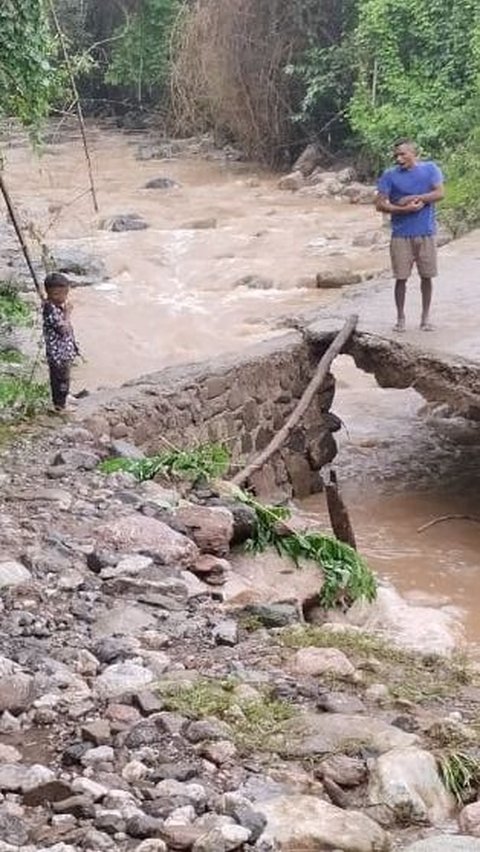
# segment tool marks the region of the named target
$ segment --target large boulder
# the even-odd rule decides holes
[[[394,811],[409,815],[414,822],[429,822],[433,824],[441,824],[451,816],[455,806],[454,800],[444,786],[439,775],[436,761],[431,753],[414,747],[395,749],[378,757],[370,776],[369,796],[371,804],[386,804]]]
[[[174,511],[173,516],[175,522],[188,536],[192,538],[202,553],[207,553],[223,557],[229,553],[230,545],[233,535],[234,522],[232,513],[226,507],[213,507],[191,504],[181,506]]]
[[[257,804],[256,808],[267,818],[267,825],[261,839],[265,841],[265,846],[269,841],[278,852],[317,852],[323,849],[334,849],[343,852],[382,852],[390,849],[390,841],[388,835],[371,819],[360,812],[342,810],[316,797],[307,795],[279,796]]]
[[[311,142],[304,150],[297,159],[293,165],[292,172],[300,172],[304,177],[308,177],[322,162],[322,155],[320,150],[317,145]]]
[[[363,746],[383,754],[393,749],[415,745],[418,739],[415,735],[407,733],[381,720],[361,715],[346,715],[308,712],[297,715],[285,724],[283,734],[276,738],[275,748],[287,757],[306,757],[314,755],[340,752],[353,744],[359,747]]]
[[[66,246],[54,248],[52,254],[52,260],[56,271],[67,275],[73,286],[84,286],[99,283],[108,278],[106,267],[103,260],[81,249],[74,247]]]
[[[185,568],[192,568],[199,555],[198,549],[192,540],[172,529],[166,524],[156,519],[138,514],[132,514],[113,521],[108,522],[97,527],[96,534],[98,545],[104,548],[112,547],[117,550],[129,553],[144,551],[156,557],[162,564]]]

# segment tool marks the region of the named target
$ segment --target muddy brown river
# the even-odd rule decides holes
[[[282,332],[280,318],[331,303],[338,298],[338,291],[313,289],[310,285],[317,271],[354,269],[367,277],[385,268],[387,251],[369,246],[369,236],[382,227],[377,214],[369,208],[282,192],[277,188],[278,176],[218,157],[208,160],[193,155],[164,161],[136,159],[138,145],[147,140],[92,126],[89,131],[101,216],[93,214],[80,142],[74,135],[47,147],[40,160],[24,146],[7,148],[6,177],[25,222],[33,222],[47,244],[82,247],[104,258],[111,278],[98,286],[75,290],[75,325],[87,361],[76,370],[76,389],[116,384],[167,365],[198,359],[233,350]],[[480,524],[452,520],[419,534],[417,528],[439,516],[478,512],[480,485],[480,437],[478,428],[426,408],[415,391],[381,390],[345,356],[336,362],[338,385],[335,409],[345,422],[335,465],[343,483],[361,548],[382,577],[391,581],[413,603],[453,607],[469,641],[480,642],[480,620],[476,614],[480,593]],[[148,230],[118,234],[99,229],[99,220],[123,213],[139,213],[149,224]],[[167,176],[180,184],[169,190],[145,190],[147,180]],[[257,276],[270,281],[269,289],[254,289],[237,283],[247,276]],[[307,509],[325,515],[322,496],[306,501]]]

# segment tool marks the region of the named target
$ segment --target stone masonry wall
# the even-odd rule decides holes
[[[327,334],[324,341],[316,340],[314,345],[307,342],[301,334],[293,332],[250,348],[236,355],[215,358],[204,363],[169,368],[140,378],[117,389],[96,393],[82,401],[76,416],[98,435],[128,439],[150,454],[163,449],[166,441],[183,448],[204,441],[225,443],[229,447],[234,471],[266,446],[291,413],[312,376],[319,358],[332,336]],[[322,390],[299,428],[295,429],[286,445],[259,474],[253,478],[251,483],[259,495],[290,494],[304,496],[318,489],[318,470],[334,458],[337,449],[331,433],[336,419],[328,413],[334,397],[334,378],[329,374]]]

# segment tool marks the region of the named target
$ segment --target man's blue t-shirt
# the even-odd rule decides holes
[[[379,192],[387,197],[392,204],[396,204],[402,197],[429,193],[444,180],[440,169],[433,161],[420,161],[410,169],[406,169],[396,166],[385,171],[379,180],[377,187]],[[436,216],[434,204],[426,204],[422,209],[416,212],[405,214],[391,214],[392,237],[422,237],[431,236],[436,233]]]

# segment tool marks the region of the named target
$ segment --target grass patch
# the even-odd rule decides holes
[[[200,719],[214,716],[227,724],[238,747],[248,752],[254,750],[269,750],[271,738],[282,732],[283,724],[294,715],[294,710],[291,705],[265,694],[258,699],[245,701],[238,697],[235,692],[236,682],[203,679],[193,684],[168,686],[166,690],[159,688],[167,709],[178,712],[190,719]]]
[[[5,283],[0,285],[0,323],[4,323],[13,326],[28,326],[32,324],[33,320],[33,309],[19,294],[14,286]]]
[[[457,694],[460,687],[473,681],[473,674],[470,670],[467,658],[461,653],[448,658],[433,654],[425,655],[393,646],[380,636],[359,631],[348,631],[337,632],[319,627],[308,626],[284,631],[281,638],[282,644],[291,648],[313,647],[336,648],[346,653],[354,664],[359,667],[368,660],[375,660],[382,665],[380,670],[375,669],[370,676],[373,680],[387,684],[393,698],[416,703],[420,703]],[[365,669],[365,675],[370,674]]]
[[[247,549],[255,553],[261,553],[270,547],[274,547],[280,555],[290,558],[298,569],[301,560],[307,560],[316,564],[323,573],[324,583],[319,593],[319,604],[327,609],[340,605],[349,606],[357,600],[363,599],[372,602],[377,596],[377,584],[374,574],[359,554],[348,545],[332,537],[315,532],[298,532],[292,531],[282,534],[278,531],[279,524],[285,525],[291,514],[288,508],[281,506],[270,506],[261,504],[249,495],[239,491],[238,499],[250,506],[256,513],[256,529],[254,537],[247,543]]]
[[[458,802],[462,805],[475,798],[480,782],[480,760],[464,752],[458,751],[452,751],[441,754],[437,757],[440,772],[443,782],[448,791],[454,795]]]
[[[7,349],[0,352],[0,364],[8,364],[17,365],[24,364],[27,359],[22,353],[17,350],[13,349]]]
[[[44,408],[49,396],[48,386],[44,383],[33,380],[29,377],[24,377],[5,376],[0,379],[0,415],[11,420],[32,417]]]
[[[101,463],[100,470],[104,473],[108,474],[120,471],[131,473],[140,482],[150,480],[159,475],[167,477],[188,480],[193,482],[204,479],[208,480],[222,476],[228,468],[230,460],[228,450],[223,446],[215,444],[203,444],[191,450],[170,449],[151,457],[137,460],[118,458],[110,458]]]

